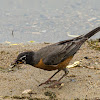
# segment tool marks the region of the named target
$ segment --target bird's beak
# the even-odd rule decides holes
[[[16,61],[15,63],[11,63],[10,68],[13,68],[17,66],[17,65]]]
[[[24,62],[20,61],[16,61],[18,60],[14,61],[14,63],[11,63],[10,67],[13,68],[17,66],[18,64],[22,64]]]

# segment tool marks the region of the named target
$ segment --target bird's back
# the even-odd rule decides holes
[[[65,60],[67,65],[67,61],[68,62],[70,61],[66,59],[72,58],[69,60],[71,60],[74,55],[79,49],[84,42],[93,35],[99,31],[100,31],[100,27],[99,27],[95,29],[85,35],[82,35],[78,37],[68,40],[66,40],[53,44],[50,45],[42,48],[36,52],[35,51],[34,60],[35,64],[34,65],[38,64],[40,61],[41,59],[41,62],[45,65],[58,65],[63,62],[64,62],[65,65]]]

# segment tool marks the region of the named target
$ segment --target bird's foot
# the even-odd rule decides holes
[[[63,82],[56,81],[56,82],[48,87],[45,88],[55,88],[62,87],[64,85]]]
[[[54,82],[58,80],[51,80],[49,79],[45,82],[40,84],[39,86],[46,84],[49,84]]]

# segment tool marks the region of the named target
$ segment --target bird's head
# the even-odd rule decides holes
[[[28,64],[33,65],[33,60],[34,52],[33,51],[29,51],[27,52],[23,52],[18,55],[16,60],[10,65],[12,68],[18,65],[19,64]]]

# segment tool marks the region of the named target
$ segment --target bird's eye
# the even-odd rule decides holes
[[[25,57],[23,58],[22,59],[22,60],[26,60],[26,57]]]

